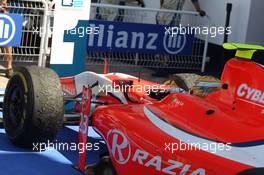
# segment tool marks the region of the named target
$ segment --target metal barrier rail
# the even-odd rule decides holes
[[[192,55],[184,55],[162,54],[153,54],[131,53],[123,52],[125,53],[115,52],[95,52],[92,50],[88,51],[88,56],[87,65],[102,65],[105,58],[107,58],[108,64],[112,66],[122,66],[135,67],[140,66],[150,68],[170,68],[174,69],[195,70],[200,70],[204,73],[206,62],[206,58],[208,43],[208,35],[199,34],[195,34],[192,49]],[[187,11],[183,11],[160,9],[146,8],[131,6],[125,6],[104,4],[92,3],[91,15],[91,19],[98,20],[139,23],[149,23],[158,22],[164,25],[168,25],[167,19],[172,19],[170,24],[174,26],[178,26],[179,24],[198,27],[210,27],[210,21],[208,17],[200,17],[197,12]],[[163,18],[163,20],[158,20]]]
[[[41,61],[44,54],[45,37],[46,31],[47,19],[48,8],[48,4],[46,0],[13,0],[8,3],[6,7],[7,9],[7,13],[11,13],[22,14],[24,17],[23,25],[22,34],[21,46],[12,48],[12,53],[13,61],[17,63],[28,63],[41,65],[40,59]],[[9,53],[4,53],[4,49],[1,49],[0,58],[1,62],[5,60],[5,56]]]
[[[53,17],[54,6],[54,2],[48,2],[45,0],[16,0],[9,3],[7,7],[11,13],[19,13],[24,15],[24,20],[22,42],[22,46],[13,48],[13,57],[15,62],[38,63],[39,66],[45,66],[47,57],[50,55],[49,51],[50,49],[48,45],[52,30],[52,25],[51,21]],[[202,35],[198,34],[194,36],[192,48],[192,55],[159,54],[134,53],[127,51],[129,52],[97,52],[89,49],[88,53],[87,64],[90,66],[103,64],[105,59],[107,58],[107,60],[110,66],[158,68],[167,68],[191,70],[200,70],[203,72],[205,69],[207,48],[208,44],[208,35]],[[163,18],[166,19],[170,18],[173,25],[178,26],[179,24],[202,27],[209,27],[209,17],[202,18],[195,12],[146,8],[131,6],[110,5],[106,4],[92,3],[91,8],[91,19],[101,21],[99,20],[135,23],[141,23],[141,24],[158,22],[162,24],[166,24],[166,20],[158,20]],[[5,55],[6,53],[1,52],[0,55]]]

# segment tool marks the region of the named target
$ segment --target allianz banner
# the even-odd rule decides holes
[[[5,13],[0,13],[0,46],[20,46],[21,44],[22,31],[23,23],[23,16],[19,14]]]
[[[88,35],[88,45],[87,49],[91,51],[112,52],[127,52],[142,53],[163,54],[192,55],[192,47],[194,39],[194,35],[190,34],[180,35],[180,34],[172,36],[168,34],[165,34],[165,28],[166,26],[154,24],[145,24],[133,23],[105,21],[94,20],[90,20],[89,23],[90,27],[95,27],[99,28],[99,32]]]
[[[82,72],[85,70],[85,64],[87,56],[87,52],[112,52],[135,53],[165,54],[182,55],[192,55],[192,51],[194,39],[193,31],[191,34],[181,35],[175,35],[172,38],[170,34],[165,35],[167,26],[152,24],[141,24],[137,23],[115,22],[83,19],[70,25],[64,21],[65,27],[59,24],[65,12],[61,11],[58,18],[54,18],[56,19],[54,23],[58,22],[57,29],[61,29],[53,36],[51,66],[57,72],[59,76],[73,76]],[[87,12],[83,10],[83,13],[79,14],[81,18]],[[80,12],[75,10],[72,12]],[[73,15],[69,15],[67,19]],[[58,38],[54,38],[54,36],[58,36]]]

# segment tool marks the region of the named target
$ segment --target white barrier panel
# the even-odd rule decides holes
[[[67,69],[82,71],[85,63],[81,60],[84,57],[82,52],[87,52],[87,59],[88,67],[103,66],[105,59],[110,66],[121,67],[135,67],[179,69],[186,70],[199,70],[204,71],[206,63],[206,56],[208,44],[208,34],[190,32],[190,34],[176,35],[172,37],[167,36],[164,24],[158,20],[157,16],[172,16],[170,24],[165,24],[176,28],[182,26],[190,31],[196,31],[196,29],[209,28],[210,22],[208,17],[200,17],[197,12],[187,11],[171,10],[131,6],[109,5],[105,4],[91,3],[91,8],[85,5],[81,7],[75,7],[71,3],[64,1],[64,6],[62,1],[56,1],[55,16],[53,36],[51,62],[51,67],[62,72]],[[88,36],[83,36],[83,38],[75,38],[74,41],[66,41],[65,36],[65,31],[78,28],[77,23],[78,21],[82,23],[80,25],[88,27],[99,27],[99,33],[93,33]],[[149,15],[154,15],[155,20],[149,20]],[[85,39],[88,39],[88,44],[83,44]],[[71,72],[70,75],[73,75],[79,72]],[[138,42],[138,38],[141,38],[139,44],[134,44]],[[164,40],[164,33],[168,39]],[[179,48],[180,51],[172,50]],[[130,36],[134,36],[134,41]],[[62,64],[66,66],[59,66],[56,66]]]
[[[53,64],[72,64],[73,62],[73,57],[74,43],[66,43],[63,41],[64,37],[64,32],[65,30],[69,30],[75,28],[79,20],[89,20],[90,13],[90,9],[91,1],[89,0],[57,0],[55,4],[56,9],[55,12],[53,36],[52,41],[52,50],[50,63]]]

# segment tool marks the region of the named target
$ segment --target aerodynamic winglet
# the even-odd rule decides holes
[[[248,44],[232,43],[224,43],[223,45],[224,49],[229,50],[237,50],[236,53],[236,57],[247,59],[252,59],[253,56],[256,51],[264,51],[264,47],[259,45]]]

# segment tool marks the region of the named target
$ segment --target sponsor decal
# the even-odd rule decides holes
[[[173,107],[179,107],[184,106],[184,102],[183,102],[176,97],[172,97],[169,99],[171,103],[169,103],[169,107],[175,108]]]
[[[98,31],[91,33],[88,37],[88,50],[93,50],[107,52],[107,51],[118,52],[124,52],[147,53],[160,54],[164,53],[167,54],[188,55],[192,55],[192,47],[194,36],[193,34],[180,34],[172,36],[164,32],[164,26],[162,25],[132,23],[122,22],[117,22],[90,20],[89,23],[91,28],[99,29]]]
[[[10,13],[8,14],[4,13],[0,13],[0,46],[20,46],[21,42],[22,30],[23,20],[23,16],[19,14],[14,14]]]
[[[248,103],[259,106],[264,107],[264,91],[263,91],[259,89],[253,88],[248,85],[245,83],[244,83],[240,85],[237,90],[237,96],[242,100]],[[260,105],[261,104],[263,105]]]
[[[57,42],[57,44],[53,44],[51,66],[57,72],[59,76],[72,76],[80,73],[85,70],[85,63],[87,52],[91,51],[98,52],[112,52],[152,54],[159,54],[188,55],[192,55],[192,51],[194,38],[194,34],[187,34],[185,35],[181,34],[170,36],[172,35],[164,33],[164,27],[163,25],[120,22],[97,20],[79,20],[76,26],[68,30],[63,31],[61,26],[56,27],[55,33],[60,36],[63,33],[63,40],[59,36],[56,40],[53,35],[53,43]],[[60,52],[62,46],[65,48],[63,54]],[[72,9],[75,13],[82,10]],[[60,32],[56,32],[59,27],[61,27]],[[64,8],[69,3],[64,3]],[[71,50],[67,48],[71,46]],[[58,44],[58,43],[62,41],[64,42]],[[85,11],[85,13],[89,13]]]
[[[90,88],[84,87],[83,86],[82,104],[81,116],[80,120],[79,129],[79,144],[86,145],[87,145],[87,139],[89,123],[89,118],[91,106],[91,99],[92,91]],[[81,152],[80,151],[79,160],[79,168],[83,173],[85,169],[86,155],[86,149],[82,149],[84,150]]]
[[[111,154],[116,162],[122,165],[126,164],[130,161],[146,168],[153,168],[160,173],[173,175],[177,172],[179,172],[179,174],[190,175],[205,175],[206,173],[205,169],[201,168],[200,168],[193,170],[190,174],[191,165],[182,163],[182,162],[177,161],[169,159],[170,160],[164,160],[161,155],[153,155],[145,151],[140,149],[136,149],[135,151],[132,151],[130,143],[126,135],[122,132],[118,130],[114,129],[115,130],[110,130],[107,135],[107,142],[108,142]]]
[[[120,164],[125,164],[129,161],[131,154],[131,147],[127,138],[123,133],[117,130],[111,130],[108,132],[107,139],[108,142],[111,146],[111,152],[115,161],[119,163]]]

